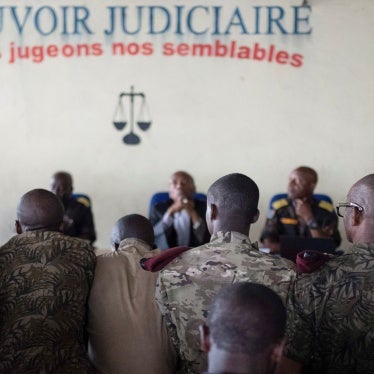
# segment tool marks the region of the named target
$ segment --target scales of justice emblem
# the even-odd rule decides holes
[[[134,92],[134,86],[131,85],[130,92],[123,92],[119,94],[118,103],[116,107],[113,120],[113,124],[117,130],[123,130],[126,126],[128,122],[127,115],[127,111],[125,107],[125,101],[129,101],[130,107],[130,118],[129,122],[130,126],[130,132],[123,137],[123,142],[128,145],[137,145],[141,143],[141,139],[135,132],[134,116],[135,106],[135,98],[141,98],[141,102],[139,106],[139,112],[137,118],[136,123],[140,130],[147,131],[150,127],[152,122],[148,105],[146,101],[145,93],[139,92]]]

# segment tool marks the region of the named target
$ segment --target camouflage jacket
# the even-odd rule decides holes
[[[276,291],[286,302],[290,284],[296,275],[294,264],[284,259],[278,259],[260,252],[255,244],[251,244],[248,237],[236,232],[219,232],[212,236],[210,243],[204,245],[185,252],[170,263],[160,272],[156,288],[156,297],[162,313],[165,317],[169,332],[180,356],[182,365],[181,373],[202,373],[206,368],[206,358],[199,348],[199,325],[204,323],[213,297],[224,284],[247,281],[260,283],[268,286]]]
[[[60,233],[41,230],[37,230],[16,235],[0,248],[0,373],[89,373],[91,369],[85,347],[84,330],[86,318],[88,294],[93,281],[95,262],[95,257],[92,247],[82,240],[65,236]]]
[[[374,243],[368,244],[358,244],[354,246],[343,255],[330,260],[316,273],[302,275],[294,284],[294,290],[290,295],[288,309],[289,316],[288,331],[288,343],[285,350],[285,355],[294,360],[303,363],[306,373],[374,373]]]

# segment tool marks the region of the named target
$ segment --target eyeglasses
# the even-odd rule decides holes
[[[337,203],[336,206],[336,211],[338,216],[343,217],[344,217],[346,209],[347,208],[356,208],[360,212],[364,211],[364,208],[358,204],[356,203],[351,202],[349,203]]]

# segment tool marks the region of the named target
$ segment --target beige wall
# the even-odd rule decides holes
[[[57,169],[69,170],[75,178],[75,189],[89,194],[92,198],[98,237],[97,246],[106,247],[113,222],[122,215],[135,212],[147,215],[149,199],[153,192],[167,188],[168,175],[176,169],[185,169],[194,175],[199,191],[205,191],[214,180],[226,173],[237,171],[249,175],[258,183],[261,193],[260,209],[262,216],[250,235],[253,241],[257,239],[265,218],[268,201],[272,194],[285,190],[289,171],[299,164],[311,165],[319,172],[320,180],[318,191],[330,194],[335,201],[344,201],[347,190],[357,179],[373,171],[373,107],[374,89],[372,69],[374,63],[373,34],[374,4],[372,0],[310,0],[311,12],[309,20],[313,32],[309,35],[241,35],[235,29],[229,37],[196,36],[186,35],[178,38],[170,32],[160,36],[143,35],[130,37],[119,33],[110,40],[101,33],[107,23],[105,6],[147,4],[171,7],[177,4],[223,6],[226,16],[237,6],[244,10],[254,6],[281,6],[289,10],[290,5],[300,5],[302,1],[176,1],[106,1],[99,2],[83,1],[79,4],[91,9],[90,19],[95,35],[70,36],[62,38],[58,33],[43,37],[27,22],[22,42],[29,46],[71,43],[101,43],[104,50],[103,56],[61,58],[46,58],[39,64],[26,59],[9,63],[9,48],[11,41],[18,45],[21,41],[5,12],[3,28],[0,32],[0,97],[2,134],[0,138],[2,203],[0,207],[0,243],[5,242],[13,233],[16,205],[20,196],[29,189],[40,187],[48,188],[50,175]],[[160,53],[163,42],[211,43],[217,39],[224,43],[234,40],[241,45],[253,46],[256,42],[264,46],[275,45],[277,49],[303,55],[302,67],[246,59],[201,57],[165,57]],[[142,142],[139,146],[126,146],[121,140],[128,128],[121,132],[115,130],[111,122],[119,93],[130,89],[131,85],[146,94],[153,121],[150,131],[141,134]],[[152,43],[155,51],[151,56],[113,56],[109,53],[111,41]],[[1,1],[0,6],[12,4],[21,10],[24,5],[38,6],[32,1]],[[38,5],[76,5],[74,1],[39,1]],[[200,27],[208,23],[204,16],[196,21]]]

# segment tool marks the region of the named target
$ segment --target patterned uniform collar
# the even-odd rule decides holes
[[[225,232],[221,231],[218,232],[213,234],[210,241],[212,243],[226,243],[243,244],[247,244],[252,246],[256,246],[256,243],[252,244],[249,237],[246,235],[242,234],[238,232],[230,231]]]
[[[52,231],[45,229],[37,229],[35,230],[30,230],[22,232],[22,233],[15,236],[12,238],[19,239],[24,239],[32,241],[33,240],[40,240],[54,236],[63,236],[62,232],[56,231]]]
[[[149,245],[144,241],[140,239],[132,238],[126,238],[120,242],[120,244],[117,250],[118,252],[123,251],[128,251],[130,247],[131,248],[135,248],[139,251],[137,252],[143,253],[150,252],[152,249],[150,245]]]
[[[358,243],[353,245],[346,250],[345,249],[344,254],[348,254],[357,253],[363,254],[363,253],[367,252],[372,255],[374,254],[374,243]]]

